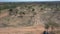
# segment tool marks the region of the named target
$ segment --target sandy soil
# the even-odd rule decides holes
[[[0,15],[0,18],[4,17],[8,15],[8,13],[4,13]]]
[[[15,28],[9,27],[5,28],[0,28],[0,34],[21,34],[19,33],[23,34],[27,32],[28,33],[29,32],[33,32],[35,34],[41,34],[44,30],[44,28],[42,27],[22,27],[24,28],[17,27]]]

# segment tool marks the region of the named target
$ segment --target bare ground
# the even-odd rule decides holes
[[[43,29],[45,28],[41,27],[37,26],[39,27],[25,27],[21,28],[19,27],[15,28],[9,27],[4,28],[0,28],[0,34],[24,34],[29,32],[33,32],[30,34],[40,34],[45,30]]]

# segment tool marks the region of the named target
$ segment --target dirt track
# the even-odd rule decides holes
[[[21,33],[22,34],[28,32],[32,32],[36,34],[39,34],[44,31],[44,28],[42,27],[28,27],[18,28],[20,27],[16,28],[12,28],[8,27],[10,28],[0,28],[0,34],[20,34]]]

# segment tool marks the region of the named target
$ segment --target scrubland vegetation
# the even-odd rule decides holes
[[[46,29],[49,29],[51,27],[52,30],[54,30],[56,28],[57,29],[57,28],[60,28],[60,6],[59,3],[2,3],[2,4],[0,4],[0,15],[3,15],[4,12],[7,13],[9,15],[3,16],[2,17],[0,16],[0,27],[29,27],[29,26],[37,26],[35,25],[35,22],[37,25],[40,25],[40,23],[42,23],[42,25],[41,26],[44,25]],[[53,32],[57,34],[60,34],[60,33],[59,33],[60,31]],[[29,32],[24,34],[32,34],[32,33]],[[40,21],[39,23],[38,21]],[[39,19],[38,18],[39,17]],[[5,11],[6,11],[6,12]],[[36,20],[35,19],[36,19]],[[34,20],[35,20],[35,21]],[[37,21],[37,22],[36,21]],[[37,24],[38,23],[38,24]],[[33,34],[34,34],[34,33]]]

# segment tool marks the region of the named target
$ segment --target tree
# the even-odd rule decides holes
[[[1,6],[0,8],[0,14],[1,12]]]
[[[49,27],[50,27],[48,23],[45,23],[45,28],[48,32]]]
[[[14,10],[10,9],[9,10],[9,15],[12,15],[12,11]]]
[[[49,28],[49,24],[47,23],[45,23],[45,29],[48,29]]]

